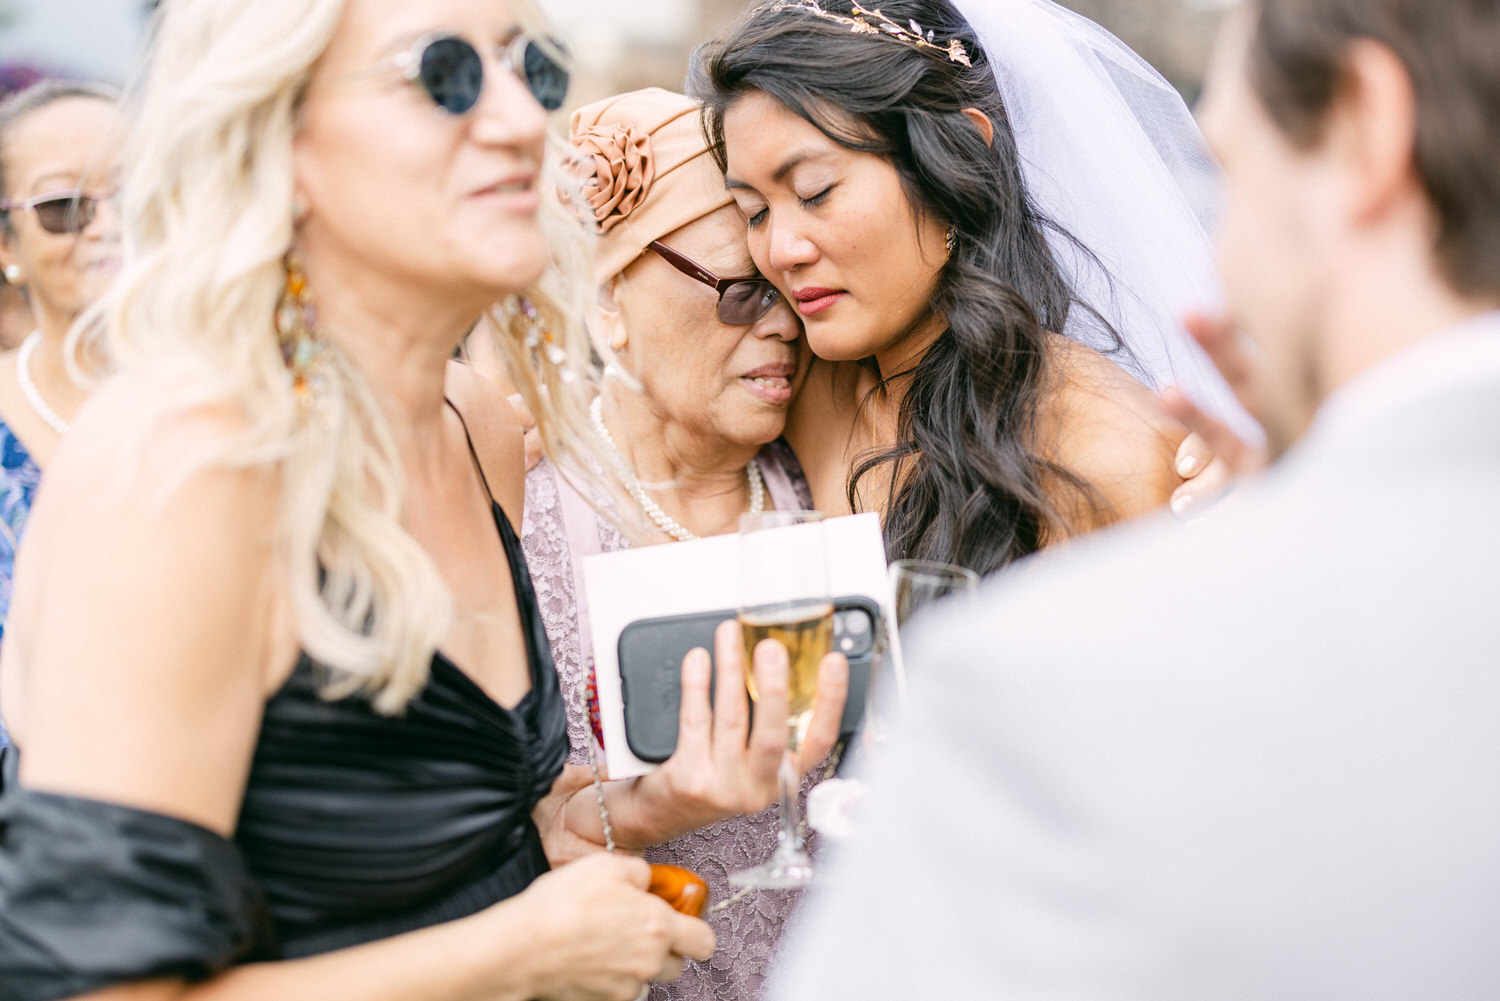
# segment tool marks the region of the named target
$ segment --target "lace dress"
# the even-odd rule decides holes
[[[582,605],[581,562],[584,556],[630,548],[629,540],[560,478],[554,467],[544,460],[528,475],[522,542],[568,710],[569,762],[588,763],[588,742],[594,739],[587,712],[584,688],[593,671],[592,648],[581,640],[588,628],[587,607]],[[784,928],[800,898],[800,892],[764,891],[752,894],[709,919],[718,940],[715,954],[705,963],[689,961],[681,978],[669,984],[653,984],[651,1001],[707,1001],[753,1001],[758,998]],[[728,885],[727,874],[768,861],[775,848],[780,811],[774,806],[764,811],[720,822],[646,851],[647,861],[683,866],[701,875],[710,885],[713,901],[727,900],[735,890]],[[764,448],[758,458],[772,505],[779,509],[811,508],[810,491],[789,449],[777,442]],[[814,778],[804,781],[804,794]]]

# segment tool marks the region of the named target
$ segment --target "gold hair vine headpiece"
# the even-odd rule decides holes
[[[774,11],[792,9],[803,10],[820,18],[844,25],[855,33],[881,35],[922,48],[930,49],[943,53],[950,61],[971,67],[970,57],[959,39],[952,39],[945,45],[937,42],[932,31],[926,31],[914,20],[909,20],[906,26],[902,26],[887,16],[878,8],[870,10],[855,2],[850,16],[824,10],[817,0],[779,0],[770,8]]]

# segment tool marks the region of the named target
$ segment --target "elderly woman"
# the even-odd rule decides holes
[[[120,250],[117,218],[111,204],[124,129],[115,93],[87,84],[48,81],[14,94],[0,106],[0,269],[8,285],[24,290],[36,327],[15,351],[0,357],[0,636],[10,601],[16,547],[25,525],[40,477],[85,395],[67,372],[66,358],[80,358],[77,348],[68,344],[68,333],[84,308],[101,294],[118,271]]]
[[[545,111],[561,104],[567,70],[521,0],[197,0],[163,5],[124,179],[128,257],[106,312],[111,357],[121,369],[82,409],[52,463],[23,550],[0,684],[13,739],[0,796],[0,976],[11,999],[275,998],[279,1000],[629,999],[713,948],[710,928],[647,893],[647,864],[602,852],[547,870],[605,839],[595,791],[568,769],[564,706],[515,529],[525,485],[521,447],[447,363],[460,339],[487,315],[552,446],[579,444],[588,418],[562,375],[588,358],[577,314],[590,289],[546,262],[582,259],[575,220],[543,191]],[[758,651],[755,673],[770,707],[752,727],[709,709],[706,657],[684,664],[684,732],[701,752],[603,792],[618,843],[643,847],[770,800],[785,746],[786,658]],[[725,645],[726,670],[741,671],[735,645]]]
[[[594,339],[612,359],[592,408],[592,423],[621,489],[582,495],[545,460],[528,476],[524,544],[570,713],[572,759],[585,762],[593,735],[584,708],[593,670],[579,566],[584,555],[735,531],[740,515],[765,508],[806,509],[811,499],[800,471],[784,446],[775,445],[810,361],[799,323],[784,299],[755,272],[746,247],[744,224],[704,143],[695,101],[653,88],[617,97],[578,110],[571,130],[599,234]],[[657,998],[755,998],[795,896],[777,893],[750,898],[712,917],[719,948],[705,964],[690,965],[678,982],[654,988]],[[769,810],[724,821],[647,851],[647,859],[687,866],[705,877],[719,900],[730,894],[727,873],[768,859],[775,848],[777,813]]]

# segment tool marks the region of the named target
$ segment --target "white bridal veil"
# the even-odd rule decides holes
[[[994,70],[1013,127],[1025,182],[1036,205],[1098,257],[1108,274],[1054,239],[1054,248],[1083,299],[1111,321],[1135,357],[1136,369],[1158,388],[1175,385],[1200,406],[1251,440],[1259,440],[1259,429],[1179,321],[1185,309],[1218,307],[1221,295],[1208,229],[1219,181],[1217,167],[1187,107],[1173,87],[1139,56],[1100,26],[1048,0],[952,0],[978,36]],[[1075,314],[1064,334],[1100,347],[1085,317]]]

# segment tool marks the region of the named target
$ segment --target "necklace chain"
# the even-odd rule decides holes
[[[34,331],[24,340],[17,353],[17,378],[23,396],[34,412],[60,436],[66,435],[70,425],[45,400],[32,379],[30,369],[31,356],[42,338],[40,329]]]
[[[593,429],[609,450],[626,488],[636,503],[657,527],[676,541],[691,541],[700,538],[665,512],[645,491],[602,419],[602,396],[596,396],[590,408],[590,418]],[[765,491],[764,481],[757,462],[753,458],[745,468],[750,494],[749,514],[756,515],[764,511]]]

